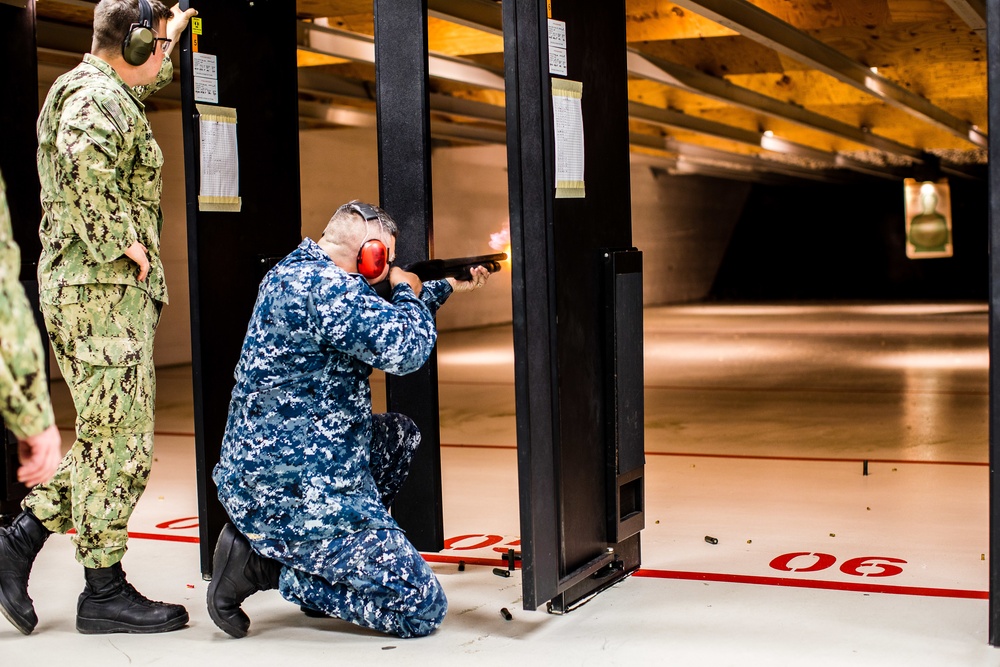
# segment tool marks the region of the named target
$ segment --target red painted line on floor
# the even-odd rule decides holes
[[[476,558],[461,556],[448,556],[437,554],[421,553],[425,561],[437,563],[451,563],[456,564],[461,561],[467,564],[507,568],[507,562],[500,559]],[[520,569],[520,562],[515,560],[515,569]]]
[[[988,390],[912,390],[888,388],[884,389],[857,387],[793,387],[727,386],[691,385],[648,384],[643,389],[672,391],[735,392],[776,393],[822,393],[826,394],[837,393],[891,395],[933,395],[956,396],[989,396]],[[439,385],[474,386],[514,386],[515,382],[509,381],[439,380]]]
[[[516,450],[517,446],[503,445],[495,445],[473,444],[448,444],[442,443],[440,447],[457,448],[484,449],[493,449]]]
[[[128,534],[130,538],[155,540],[172,542],[195,543],[199,543],[201,538],[194,536],[189,536],[165,534],[130,532]]]
[[[645,454],[649,456],[693,457],[706,458],[743,459],[790,461],[817,462],[860,463],[866,460],[870,463],[903,464],[941,465],[972,466],[988,466],[989,462],[944,461],[926,460],[843,458],[804,457],[784,456],[724,454],[704,453],[670,452],[662,452],[646,451]]]
[[[761,576],[645,569],[639,569],[632,573],[635,577],[718,582],[846,591],[931,597],[943,597],[969,599],[989,599],[989,592],[983,591],[888,585],[884,584],[837,582]],[[453,556],[430,553],[420,554],[427,562],[455,564],[463,561],[465,564],[507,568],[506,561],[499,559]],[[151,533],[130,532],[129,537],[134,538],[189,543],[199,543],[199,537]],[[520,564],[515,562],[516,569],[520,569]]]
[[[984,591],[889,585],[885,584],[839,582],[761,576],[640,569],[633,574],[638,577],[720,582],[832,590],[932,597],[944,597],[970,599],[989,599],[989,593]]]
[[[861,463],[866,460],[871,463],[973,466],[989,466],[988,462],[943,461],[892,459],[835,458],[758,455],[748,455],[684,452],[663,452],[646,450],[643,454],[650,456],[688,457],[705,458],[764,460],[814,462],[855,463]],[[441,448],[495,449],[516,450],[516,446],[448,443],[442,443]]]
[[[920,390],[898,389],[885,389],[850,387],[767,387],[749,386],[745,387],[693,385],[689,386],[644,384],[644,389],[652,389],[674,391],[742,392],[793,393],[833,393],[858,394],[901,395],[983,396],[988,398],[989,390]]]

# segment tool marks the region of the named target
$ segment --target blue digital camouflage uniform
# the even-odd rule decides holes
[[[39,231],[42,245],[38,271],[41,307],[57,362],[70,389],[77,412],[76,440],[50,482],[35,487],[23,503],[50,531],[64,533],[75,528],[76,557],[87,568],[106,568],[118,562],[126,550],[128,519],[145,487],[152,459],[155,380],[152,355],[154,334],[162,304],[168,300],[158,242],[162,220],[160,206],[162,154],[152,135],[141,100],[172,80],[172,63],[165,57],[155,84],[135,89],[129,88],[108,63],[88,53],[80,65],[58,78],[50,89],[37,123],[39,172],[43,215]],[[150,264],[148,279],[139,282],[137,265],[123,253],[136,240],[147,247]]]
[[[0,416],[6,426],[20,439],[39,434],[54,423],[47,385],[42,344],[29,303],[19,279],[21,266],[19,249],[13,238],[11,220],[6,200],[4,180],[0,175]]]
[[[437,339],[433,313],[453,291],[446,280],[426,282],[418,299],[407,284],[396,285],[390,303],[380,298],[360,275],[344,273],[317,243],[307,239],[270,271],[262,282],[239,360],[220,461],[213,472],[220,499],[233,522],[259,554],[283,563],[278,589],[290,601],[363,626],[402,637],[425,636],[439,626],[447,609],[446,597],[429,567],[385,509],[403,482],[420,435],[410,419],[395,413],[372,415],[368,378],[374,366],[392,374],[412,373],[426,362]]]

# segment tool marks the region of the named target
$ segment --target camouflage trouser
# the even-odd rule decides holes
[[[310,543],[296,543],[294,553],[305,557],[295,568],[283,566],[279,581],[280,593],[287,600],[353,623],[403,638],[426,636],[440,626],[447,612],[447,599],[441,586],[430,567],[400,530],[368,530],[355,534],[344,540],[335,556],[324,560],[337,574],[313,574],[296,567],[315,567],[306,552]],[[322,546],[321,541],[310,546]]]
[[[76,439],[51,481],[35,487],[22,503],[50,530],[61,534],[75,528],[76,558],[86,567],[106,568],[120,561],[126,550],[128,520],[146,485],[152,460],[155,377],[152,357],[154,333],[159,317],[159,305],[142,289],[126,285],[98,284],[65,287],[43,293],[41,308],[58,364],[71,393],[77,413]]]
[[[279,542],[275,540],[251,541],[255,548],[266,556],[275,557],[284,564],[278,585],[281,593],[287,600],[359,625],[404,638],[428,635],[441,625],[447,610],[447,599],[433,572],[401,530],[364,530],[341,538]],[[420,439],[419,432],[411,420],[403,415],[387,413],[373,415],[373,434],[370,449],[369,467],[383,502],[390,504],[404,481]]]

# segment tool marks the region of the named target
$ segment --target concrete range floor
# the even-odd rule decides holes
[[[66,660],[76,666],[219,664],[265,665],[366,664],[517,665],[840,665],[903,666],[1000,665],[1000,650],[988,646],[988,393],[987,308],[978,304],[716,305],[651,308],[645,312],[646,519],[641,571],[564,617],[521,610],[520,576],[497,578],[488,564],[457,569],[457,560],[498,559],[496,551],[519,537],[511,327],[443,333],[439,353],[445,525],[449,549],[428,556],[450,599],[450,611],[441,629],[429,638],[404,641],[353,628],[339,621],[308,619],[273,591],[256,594],[244,606],[253,621],[249,637],[234,641],[216,628],[207,615],[198,561],[191,367],[159,369],[156,460],[149,488],[132,518],[130,551],[123,563],[131,581],[149,597],[187,604],[192,620],[185,630],[158,636],[82,636],[74,630],[75,601],[83,579],[66,536],[51,537],[35,564],[30,588],[41,623],[27,638],[0,619],[1,664],[17,666]],[[67,446],[72,437],[73,411],[63,384],[54,385],[54,399]],[[375,375],[373,391],[379,396],[383,380]]]

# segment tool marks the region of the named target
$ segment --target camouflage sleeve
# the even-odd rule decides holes
[[[117,259],[139,238],[132,221],[135,217],[126,198],[120,189],[115,167],[123,135],[102,100],[84,96],[79,96],[66,102],[56,139],[57,155],[60,171],[69,176],[62,180],[65,200],[80,211],[80,215],[71,217],[74,231],[84,243],[95,262],[102,263]]]
[[[311,317],[317,322],[321,333],[335,348],[372,366],[393,374],[401,375],[416,371],[426,363],[436,342],[437,334],[432,314],[408,286],[396,287],[390,304],[369,289],[350,289],[345,292],[330,288],[332,281],[325,281],[317,296],[311,296]]]
[[[451,285],[446,279],[430,281],[423,283],[423,285],[419,299],[430,309],[431,313],[435,313],[444,303],[453,292]]]
[[[34,321],[32,311],[19,280],[20,262],[19,250],[13,238],[2,178],[0,176],[0,315],[0,409],[0,415],[6,425],[19,439],[40,433],[54,423],[43,364],[44,359],[41,339]]]
[[[173,76],[173,65],[170,57],[165,57],[162,62],[156,81],[148,85],[134,87],[133,91],[140,101],[144,100],[154,93],[160,90],[172,82]]]

